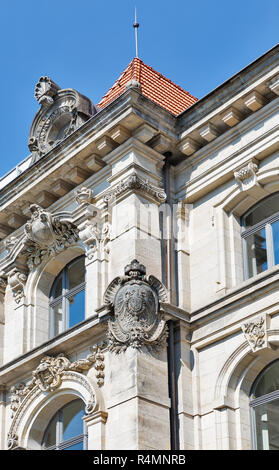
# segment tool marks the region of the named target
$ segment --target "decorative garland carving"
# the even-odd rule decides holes
[[[104,295],[104,302],[111,317],[108,323],[108,329],[109,349],[117,353],[126,350],[129,346],[138,349],[145,345],[148,349],[159,348],[165,345],[168,333],[166,323],[159,311],[161,302],[167,301],[167,293],[165,287],[158,279],[153,276],[146,276],[146,267],[134,259],[130,264],[125,267],[125,276],[116,278],[109,284]]]
[[[61,220],[39,206],[35,204],[30,205],[31,218],[25,225],[25,237],[23,241],[24,246],[21,253],[27,257],[27,264],[29,269],[31,270],[42,262],[44,258],[52,256],[62,251],[78,240],[78,229],[70,222],[65,220]]]
[[[155,199],[156,199],[161,203],[165,202],[166,198],[166,194],[164,190],[153,185],[146,179],[141,179],[136,173],[132,173],[127,179],[122,181],[114,188],[105,194],[104,198],[105,204],[110,204],[119,196],[123,193],[128,190],[136,190],[141,191],[150,195]]]

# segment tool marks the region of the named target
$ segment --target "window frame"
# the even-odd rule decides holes
[[[249,405],[250,409],[251,430],[252,442],[252,447],[254,450],[258,450],[257,443],[256,415],[256,407],[279,399],[279,389],[273,391],[255,398],[253,398],[255,389],[258,383],[262,376],[268,368],[272,366],[275,362],[279,361],[278,358],[273,361],[265,366],[253,383],[251,388]]]
[[[49,422],[45,431],[44,434],[41,446],[43,450],[64,450],[73,445],[83,442],[83,450],[87,450],[88,444],[88,429],[86,424],[83,420],[83,433],[68,439],[64,441],[62,440],[63,436],[63,412],[64,408],[76,401],[83,401],[80,397],[69,402],[60,408],[53,416]],[[56,444],[48,447],[45,446],[45,442],[48,431],[54,419],[56,420]]]
[[[244,278],[245,280],[249,279],[261,273],[258,273],[252,276],[249,276],[249,269],[247,247],[247,237],[260,230],[265,229],[265,233],[267,260],[267,268],[265,271],[275,266],[274,246],[272,228],[272,223],[279,221],[279,211],[264,219],[251,227],[246,229],[244,221],[247,216],[252,212],[261,204],[276,193],[275,193],[268,196],[260,201],[247,211],[241,218],[241,237],[242,241],[243,261]]]
[[[73,288],[69,290],[69,280],[68,271],[71,265],[80,259],[85,257],[85,255],[82,255],[75,258],[65,265],[65,266],[59,273],[56,277],[52,285],[50,293],[49,304],[50,321],[49,334],[50,338],[53,338],[57,336],[67,330],[70,329],[69,324],[69,298],[83,291],[86,297],[86,280],[81,283]],[[55,307],[61,303],[62,305],[62,332],[55,334]],[[62,274],[62,294],[59,296],[54,298],[54,294],[56,287]],[[85,307],[86,305],[86,301],[85,299],[84,308],[84,320],[86,317]],[[86,272],[84,269],[84,277],[86,276]]]

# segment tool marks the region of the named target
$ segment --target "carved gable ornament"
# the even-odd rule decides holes
[[[50,150],[74,131],[98,111],[90,100],[73,89],[62,89],[47,76],[43,76],[39,80],[35,88],[35,97],[41,106],[32,123],[29,135],[29,149],[32,153],[35,161]]]
[[[109,349],[117,353],[126,350],[128,346],[138,349],[144,346],[148,348],[159,348],[165,344],[167,336],[167,327],[164,319],[160,312],[160,302],[167,302],[167,293],[165,287],[158,279],[153,276],[146,276],[146,267],[134,259],[130,264],[125,267],[125,276],[115,278],[109,285],[106,290],[104,297],[104,301],[107,308],[111,315],[111,318],[108,323],[108,329]]]

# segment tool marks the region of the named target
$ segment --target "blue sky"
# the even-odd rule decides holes
[[[135,55],[134,32],[132,27],[135,3],[137,7],[139,27],[139,58],[199,98],[203,96],[278,43],[279,17],[279,0],[236,0],[232,1],[210,0],[117,0],[77,0],[0,0],[0,40],[2,69],[0,77],[2,94],[1,99],[0,176],[6,173],[30,153],[27,146],[29,130],[33,118],[38,108],[38,104],[34,97],[34,86],[41,75],[48,75],[62,88],[75,88],[97,103]]]

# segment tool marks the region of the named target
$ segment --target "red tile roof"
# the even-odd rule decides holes
[[[104,96],[98,105],[101,108],[103,108],[113,101],[125,91],[125,85],[132,79],[134,79],[141,84],[142,94],[151,100],[175,115],[179,114],[197,101],[197,99],[189,93],[153,69],[138,58],[134,58],[123,72],[115,83]]]

